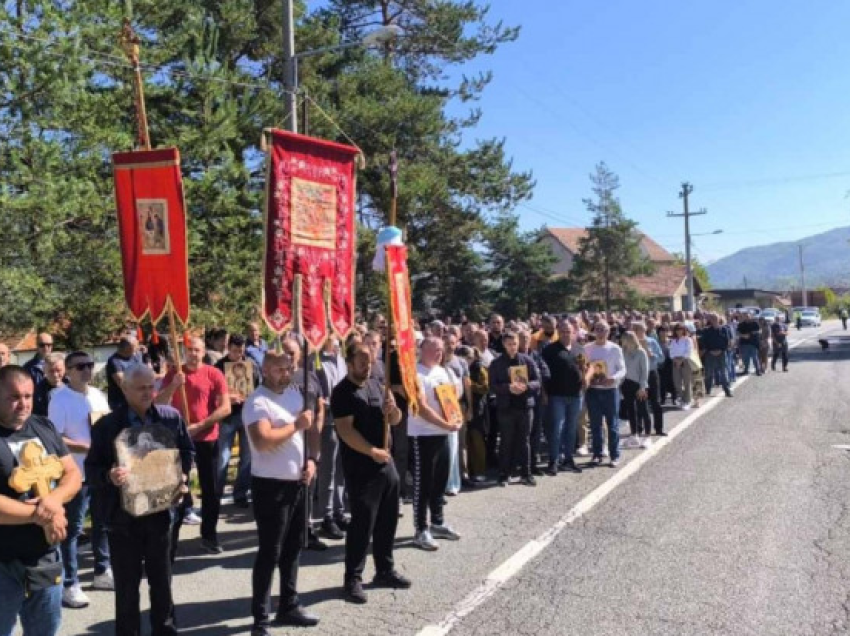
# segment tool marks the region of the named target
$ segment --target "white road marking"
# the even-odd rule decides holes
[[[520,570],[552,543],[563,530],[590,511],[606,497],[638,471],[664,448],[696,422],[701,417],[711,411],[726,398],[717,396],[707,400],[703,406],[689,415],[665,437],[656,442],[649,448],[627,463],[610,478],[581,500],[552,526],[542,534],[529,542],[490,573],[480,585],[458,603],[452,611],[439,623],[426,626],[418,632],[417,636],[445,636],[467,616],[473,612],[497,592],[505,583],[518,574]],[[790,350],[821,335],[818,333],[811,337],[804,338],[789,345]],[[751,376],[743,376],[735,383],[738,387],[748,380]]]

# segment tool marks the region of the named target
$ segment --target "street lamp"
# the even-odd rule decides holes
[[[289,128],[292,132],[297,132],[296,105],[295,96],[298,90],[299,81],[298,74],[298,64],[301,59],[318,55],[335,52],[355,47],[372,48],[385,44],[394,40],[402,34],[403,30],[400,26],[394,24],[386,25],[367,34],[358,40],[295,53],[284,58],[285,69],[285,87],[288,92],[286,99]]]

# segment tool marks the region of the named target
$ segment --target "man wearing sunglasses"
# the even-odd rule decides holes
[[[24,364],[23,368],[29,373],[33,380],[34,386],[38,386],[39,382],[44,379],[46,359],[47,355],[51,353],[53,349],[53,339],[51,335],[47,333],[41,333],[36,337],[37,348],[36,355]]]
[[[80,470],[84,474],[84,461],[91,444],[91,428],[100,416],[109,412],[107,398],[99,389],[89,386],[93,376],[94,362],[86,352],[76,351],[66,355],[65,364],[68,384],[54,392],[48,407],[48,417],[67,446]],[[91,542],[94,559],[94,572],[93,589],[106,590],[115,589],[110,563],[101,494],[84,483],[78,494],[66,504],[66,514],[68,521],[67,536],[61,545],[64,568],[64,588],[62,598],[63,606],[71,608],[81,608],[89,605],[89,600],[82,590],[78,576],[78,540],[82,532],[87,510],[91,507],[92,517]]]

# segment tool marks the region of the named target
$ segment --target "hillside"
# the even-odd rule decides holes
[[[844,287],[850,286],[850,226],[833,230],[791,242],[784,242],[744,249],[706,266],[714,288],[739,288],[744,286],[744,277],[748,287],[766,289],[799,289],[800,279],[798,245],[804,245],[804,258],[807,288],[812,288],[821,285]]]

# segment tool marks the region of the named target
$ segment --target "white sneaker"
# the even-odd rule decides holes
[[[111,591],[115,589],[114,579],[112,569],[108,568],[106,571],[100,574],[94,574],[92,589]]]
[[[681,406],[681,410],[687,411],[691,409],[691,403],[683,403]]]
[[[647,449],[651,448],[653,443],[652,442],[651,438],[648,436],[640,440],[640,441],[639,447],[643,449]]]
[[[603,449],[601,455],[599,456],[604,457],[609,457],[609,452],[607,449]]]
[[[200,517],[194,510],[190,510],[184,515],[183,522],[185,525],[189,525],[191,526],[196,525],[200,525],[202,521]]]
[[[62,605],[69,608],[77,609],[86,607],[90,604],[90,600],[83,592],[79,583],[78,583],[68,587],[64,587],[62,595]]]
[[[440,525],[432,524],[430,528],[431,535],[435,538],[457,541],[461,538],[461,535],[455,531],[447,524]]]
[[[589,453],[588,449],[586,445],[582,445],[577,448],[575,452],[575,455],[581,457],[585,457],[589,455]]]
[[[435,551],[439,549],[439,546],[434,539],[428,530],[424,530],[414,535],[413,544],[423,550],[428,551]]]

